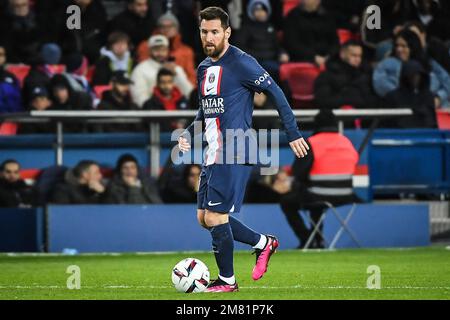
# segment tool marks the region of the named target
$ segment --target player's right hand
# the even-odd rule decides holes
[[[293,151],[298,158],[302,158],[306,156],[308,152],[306,151],[309,150],[309,147],[307,143],[304,139],[305,138],[300,138],[298,139],[293,141],[289,143],[290,146]]]
[[[181,152],[182,151],[184,153],[189,151],[191,147],[190,144],[187,139],[181,136],[178,139],[178,146]]]

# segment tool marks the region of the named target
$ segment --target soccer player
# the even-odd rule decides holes
[[[229,214],[239,212],[243,199],[247,182],[254,163],[255,154],[250,147],[252,136],[247,134],[243,139],[230,137],[229,132],[246,132],[251,128],[254,92],[263,92],[272,97],[284,125],[290,146],[298,158],[307,155],[308,146],[298,130],[294,115],[282,91],[269,75],[257,62],[254,58],[229,43],[231,32],[228,14],[219,7],[207,7],[199,13],[200,33],[203,49],[207,57],[198,67],[197,74],[199,93],[199,110],[194,121],[178,139],[178,147],[183,152],[190,151],[190,138],[194,136],[194,125],[197,120],[205,124],[204,134],[208,144],[200,178],[197,217],[200,225],[209,230],[212,237],[212,245],[219,271],[218,279],[209,284],[205,292],[231,292],[239,290],[234,276],[233,263],[234,240],[251,245],[255,249],[256,261],[252,274],[253,280],[259,280],[267,270],[269,259],[279,245],[277,237],[257,233]]]

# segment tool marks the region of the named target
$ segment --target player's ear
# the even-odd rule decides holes
[[[229,26],[226,30],[225,28],[225,38],[228,40],[230,38],[231,34],[231,29]]]

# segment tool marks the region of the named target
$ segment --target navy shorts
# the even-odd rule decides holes
[[[239,212],[245,195],[246,186],[252,170],[253,165],[233,164],[214,164],[207,166],[203,166],[200,177],[200,181],[199,190],[197,196],[197,201],[198,209],[207,209],[211,211],[222,213],[228,213]]]

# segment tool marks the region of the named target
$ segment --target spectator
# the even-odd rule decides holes
[[[151,98],[144,103],[143,109],[154,110],[165,110],[169,111],[178,110],[184,110],[189,107],[188,102],[179,89],[175,86],[174,79],[174,75],[172,71],[168,69],[163,68],[159,70],[157,77],[157,84],[155,87]],[[168,121],[161,123],[163,124],[161,130],[166,131],[182,128],[186,127],[187,121],[180,119],[173,121]]]
[[[139,108],[132,102],[130,95],[130,85],[132,82],[124,71],[114,71],[111,80],[112,89],[104,92],[103,97],[97,108],[100,110],[135,110]],[[135,132],[141,129],[141,127],[135,124],[125,124],[107,124],[95,126],[105,132]]]
[[[356,0],[334,1],[336,0],[322,0],[323,7],[335,18],[336,22],[336,27],[339,29],[345,29],[351,31],[355,33],[359,33],[361,26],[361,15],[364,9],[366,1]]]
[[[96,64],[95,73],[93,79],[93,85],[108,85],[110,82],[112,73],[115,71],[125,71],[130,77],[134,64],[129,48],[130,40],[127,34],[120,32],[113,32],[108,37],[108,46],[101,49],[101,54],[102,56]]]
[[[91,98],[94,98],[94,93],[86,77],[88,70],[88,62],[87,58],[78,52],[74,52],[69,55],[65,58],[66,71],[67,72],[63,73],[69,82],[72,89],[77,92],[84,92],[90,94]]]
[[[81,160],[72,170],[67,170],[64,182],[56,185],[51,198],[51,203],[62,204],[97,204],[102,203],[105,195],[105,188],[102,182],[102,176],[99,165],[95,162],[90,160]]]
[[[450,76],[434,59],[430,59],[423,50],[419,39],[415,33],[409,30],[403,30],[394,37],[394,42],[395,48],[391,57],[385,59],[378,64],[375,69],[373,75],[373,84],[375,91],[380,97],[384,97],[388,93],[398,88],[399,84],[401,68],[402,62],[406,62],[410,59],[414,59],[421,63],[423,67],[430,75],[430,89],[435,97],[435,107],[445,107],[449,106],[450,88]]]
[[[92,101],[90,97],[87,93],[74,91],[71,87],[68,80],[63,74],[58,74],[54,75],[50,82],[50,91],[52,102],[52,109],[57,110],[88,110],[92,108]]]
[[[371,81],[371,70],[363,61],[363,49],[360,43],[350,40],[341,46],[339,53],[328,60],[326,64],[326,70],[322,72],[316,80],[314,86],[314,90],[315,104],[320,108],[336,109],[346,105],[349,105],[355,108],[376,108],[379,104],[378,98],[373,91]]]
[[[328,56],[333,53],[338,46],[338,41],[334,19],[327,14],[321,6],[321,0],[303,0],[298,6],[290,11],[285,20],[284,35],[284,45],[290,57],[291,61],[305,61],[315,63],[319,66],[323,67]]]
[[[160,178],[160,184],[163,184],[161,193],[165,203],[195,203],[197,200],[197,196],[200,180],[201,166],[194,164],[186,165],[180,174],[176,173],[173,167],[166,167]]]
[[[375,51],[375,60],[379,61],[385,58],[385,54],[389,51],[388,43],[392,37],[394,30],[396,30],[407,21],[412,19],[413,17],[411,0],[373,0],[368,1],[367,6],[373,5],[377,5],[380,9],[381,14],[380,21],[381,28],[371,29],[367,28],[367,19],[371,16],[372,12],[369,14],[365,9],[364,12],[361,27],[362,32],[361,33],[362,39],[365,45]]]
[[[271,9],[271,13],[269,16],[269,20],[268,20],[274,27],[277,32],[282,30],[284,22],[283,11],[283,1],[275,0],[269,0],[269,2]],[[243,0],[242,2],[242,6],[245,11],[245,8],[248,8],[249,2],[254,1],[252,0]],[[247,19],[249,19],[248,15],[242,14],[243,25],[245,23]]]
[[[33,91],[37,87],[43,88],[43,87],[47,88],[54,73],[50,66],[45,63],[41,55],[37,55],[33,61],[32,61],[30,70],[28,74],[25,78],[23,83],[22,96],[24,103],[27,107],[30,103],[30,97]]]
[[[20,177],[20,164],[16,160],[8,159],[3,162],[0,166],[0,207],[31,207],[34,203],[35,196],[33,188],[27,185]]]
[[[109,24],[109,32],[118,31],[124,32],[129,36],[134,47],[136,47],[143,41],[149,38],[154,29],[154,18],[150,12],[147,0],[127,0],[127,8],[122,12],[111,20]]]
[[[289,61],[289,57],[279,46],[275,27],[269,21],[272,9],[269,0],[251,0],[248,4],[247,11],[248,19],[243,23],[242,27],[239,31],[236,39],[238,44],[241,49],[255,57],[262,66],[277,80],[279,72],[279,64],[284,63]]]
[[[151,50],[151,57],[137,65],[132,74],[131,78],[135,84],[131,88],[131,93],[134,101],[140,108],[151,97],[157,81],[157,75],[160,68],[163,67],[168,69],[175,73],[175,83],[185,97],[188,97],[193,89],[193,87],[182,68],[175,63],[169,57],[169,41],[164,35],[155,35],[149,38],[149,46]]]
[[[5,113],[18,112],[23,111],[23,108],[21,100],[21,90],[19,82],[17,78],[11,73],[6,70],[5,67],[7,59],[7,55],[6,50],[4,46],[0,45],[0,114]]]
[[[434,106],[434,97],[429,88],[429,75],[421,64],[411,59],[402,64],[399,88],[392,91],[385,96],[386,106],[397,108],[409,108],[413,109],[413,115],[410,117],[405,117],[387,122],[381,125],[382,127],[405,128],[437,128],[436,112]]]
[[[124,154],[118,159],[115,174],[113,178],[108,185],[106,193],[106,202],[116,204],[146,204],[150,203],[157,204],[162,202],[155,183],[145,176],[140,172],[138,162],[136,158],[130,154]]]
[[[31,111],[35,111],[52,110],[52,102],[50,99],[50,95],[45,87],[35,87],[32,91],[30,98],[30,104],[27,108]],[[55,124],[51,123],[20,123],[18,130],[18,134],[32,134],[51,133],[55,133],[56,129]]]
[[[439,39],[444,42],[450,40],[450,24],[449,20],[450,10],[450,6],[447,1],[443,0],[416,0],[412,1],[413,7],[413,11],[415,15],[415,19],[419,20],[426,28],[427,32],[430,36],[435,37]]]
[[[157,22],[158,32],[165,36],[169,41],[170,57],[174,58],[174,62],[178,65],[182,67],[192,85],[196,86],[195,58],[193,49],[182,42],[181,35],[179,31],[179,21],[172,13],[168,12],[160,17]],[[137,51],[139,63],[150,57],[150,49],[147,42],[141,42]]]
[[[450,56],[449,47],[438,38],[432,36],[428,36],[425,27],[418,21],[410,21],[405,24],[404,28],[412,31],[416,33],[420,40],[422,47],[429,56],[431,58],[432,58],[439,64],[450,74]]]
[[[38,24],[35,14],[31,8],[29,0],[10,0],[7,14],[0,21],[0,40],[9,45],[8,49],[10,62],[15,63],[29,63],[39,49],[39,47],[44,36],[42,29]]]
[[[61,49],[58,44],[52,43],[47,43],[42,46],[40,53],[42,57],[44,64],[49,65],[56,65],[60,63],[62,52],[61,53]]]
[[[59,27],[64,29],[59,42],[63,49],[64,54],[67,55],[73,52],[80,52],[87,57],[89,64],[95,64],[100,54],[100,50],[104,42],[104,33],[106,29],[107,21],[107,13],[101,0],[72,0],[68,5],[74,4],[80,7],[81,11],[81,28],[70,30],[65,27],[66,21],[64,21],[64,25]]]
[[[350,140],[338,132],[336,119],[331,110],[320,110],[314,121],[316,130],[308,140],[310,151],[305,158],[296,159],[293,166],[294,181],[292,191],[284,196],[281,201],[281,207],[290,225],[300,242],[299,249],[304,246],[311,232],[305,225],[298,211],[302,209],[310,210],[310,216],[316,224],[322,215],[323,207],[313,205],[319,201],[327,201],[335,205],[342,205],[356,200],[352,190],[352,177],[359,157]],[[314,247],[323,247],[320,237],[316,237]]]
[[[291,183],[290,179],[288,175],[284,170],[280,170],[277,174],[264,176],[260,177],[263,179],[258,179],[250,183],[247,190],[246,198],[246,202],[251,203],[280,203],[282,196],[286,194],[291,191]]]

